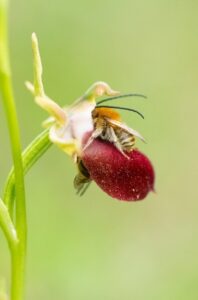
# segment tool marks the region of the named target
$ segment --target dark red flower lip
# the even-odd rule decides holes
[[[147,196],[149,192],[154,191],[154,186],[155,176],[154,169],[149,159],[137,149],[132,150],[128,155],[129,159],[128,159],[114,147],[112,143],[97,138],[92,143],[82,154],[82,159],[85,166],[90,174],[91,178],[96,182],[99,187],[109,195],[114,198],[125,201],[134,201],[143,200]],[[91,134],[87,134],[84,139],[84,145],[90,135]]]

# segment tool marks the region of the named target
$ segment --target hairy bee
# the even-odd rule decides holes
[[[84,148],[84,150],[92,143],[94,139],[99,137],[103,140],[113,143],[116,148],[126,157],[128,155],[124,152],[130,152],[134,148],[135,142],[135,137],[139,137],[142,140],[144,140],[142,136],[136,131],[121,122],[121,118],[118,112],[111,108],[107,107],[97,107],[93,110],[92,115],[94,130],[92,134]]]

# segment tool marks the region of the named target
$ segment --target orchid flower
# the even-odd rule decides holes
[[[82,96],[69,106],[62,108],[45,94],[42,78],[42,64],[36,34],[32,33],[32,43],[34,62],[34,84],[26,81],[26,86],[34,96],[36,103],[42,108],[49,113],[50,117],[42,124],[46,127],[49,127],[49,136],[50,140],[73,158],[76,163],[80,159],[89,177],[88,181],[94,180],[104,191],[112,197],[122,200],[131,201],[140,200],[145,198],[149,191],[154,190],[154,171],[152,165],[147,157],[137,150],[132,150],[127,156],[123,151],[119,151],[110,141],[101,140],[98,136],[93,137],[92,133],[94,128],[92,113],[96,106],[96,98],[103,96],[114,96],[119,95],[119,92],[112,89],[107,83],[99,81],[93,84]],[[143,140],[142,136],[135,130],[128,128],[133,134]],[[111,123],[116,127],[116,120]],[[127,128],[125,124],[121,127],[125,129]]]

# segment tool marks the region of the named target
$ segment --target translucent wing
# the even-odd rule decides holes
[[[107,120],[109,123],[118,127],[135,136],[139,138],[144,142],[145,142],[145,140],[141,135],[140,133],[139,133],[135,130],[129,127],[125,124],[115,120],[108,118],[107,119]]]

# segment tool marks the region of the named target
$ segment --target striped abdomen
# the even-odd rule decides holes
[[[134,135],[131,135],[133,134],[127,132],[120,128],[115,128],[114,131],[115,133],[118,138],[118,139],[123,151],[130,152],[134,147],[135,143],[135,139]]]

